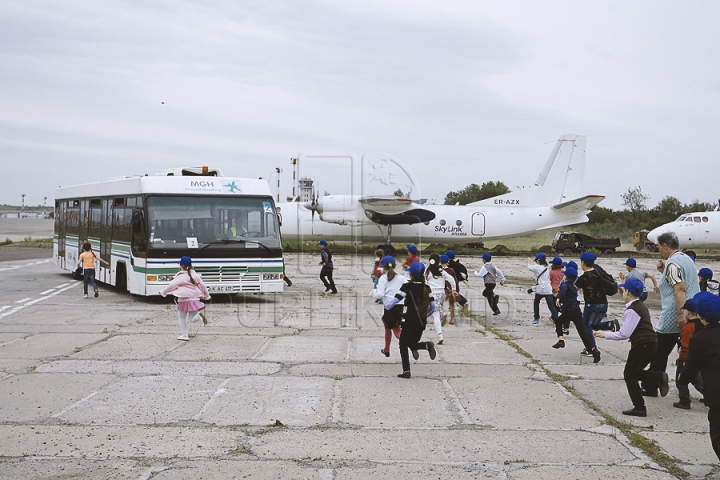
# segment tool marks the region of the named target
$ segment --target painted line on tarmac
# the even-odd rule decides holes
[[[32,297],[27,297],[25,298],[17,301],[14,303],[23,303],[28,301],[32,299]]]
[[[10,305],[7,305],[0,307],[0,312],[1,312],[11,307]]]
[[[52,288],[45,291],[41,292],[40,291],[40,295],[45,295],[55,290],[55,288]]]
[[[13,270],[26,267],[43,264],[46,263],[53,261],[52,259],[48,259],[40,261],[39,261],[26,264],[9,266],[7,267],[0,268],[0,272],[5,271]]]
[[[73,282],[70,282],[66,283],[59,285],[53,288],[56,289],[62,288],[64,287],[75,283]]]
[[[260,354],[264,352],[264,351],[268,346],[271,340],[271,338],[268,338],[259,349],[251,358],[251,360],[255,360]]]
[[[213,405],[219,396],[226,392],[226,388],[225,388],[231,379],[227,377],[222,383],[216,390],[210,398],[196,415],[192,416],[194,420],[199,420],[200,418],[205,412],[209,407]]]
[[[19,311],[27,307],[44,300],[52,297],[72,288],[76,284],[72,284],[64,288],[56,291],[46,296],[43,296],[18,306],[6,312],[0,314],[0,319],[10,315]],[[80,285],[79,281],[76,285]]]
[[[72,409],[88,400],[99,393],[101,391],[97,390],[92,392],[88,395],[77,402],[69,406],[60,412],[56,414],[52,415],[52,418],[56,418],[62,415]]]
[[[443,379],[442,383],[445,390],[446,396],[449,400],[453,407],[453,412],[458,420],[459,418],[461,424],[469,425],[473,425],[474,423],[465,409],[462,405],[461,401],[452,387],[447,380],[448,379]]]

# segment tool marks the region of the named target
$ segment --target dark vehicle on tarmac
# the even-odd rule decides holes
[[[605,254],[610,254],[615,253],[616,249],[620,247],[621,243],[619,237],[593,237],[585,234],[574,232],[558,232],[555,236],[552,243],[553,251],[566,255],[570,255],[576,253],[581,253],[593,248],[600,251]]]
[[[635,231],[634,235],[633,244],[637,251],[646,250],[652,252],[656,252],[658,249],[656,245],[647,238],[648,232],[650,231],[646,230]]]

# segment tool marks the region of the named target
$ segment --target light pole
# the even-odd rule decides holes
[[[43,218],[46,218],[46,208],[47,196],[44,197],[43,212]]]
[[[276,167],[277,179],[277,201],[280,202],[280,174],[282,171],[280,167]]]
[[[20,218],[24,218],[25,217],[24,212],[24,207],[26,194],[23,193],[22,196],[22,202]]]

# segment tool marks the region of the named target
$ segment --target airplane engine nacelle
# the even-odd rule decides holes
[[[354,205],[350,196],[342,195],[328,195],[318,199],[317,211],[321,220],[325,222],[343,224],[353,222],[355,217],[353,214]]]

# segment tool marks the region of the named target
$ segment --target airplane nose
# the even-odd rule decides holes
[[[662,225],[662,226],[656,228],[650,231],[647,235],[648,240],[657,245],[657,240],[660,234],[664,233],[666,229],[666,225]]]

